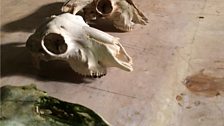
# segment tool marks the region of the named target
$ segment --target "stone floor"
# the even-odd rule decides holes
[[[82,104],[91,108],[99,113],[114,126],[224,126],[224,94],[223,96],[224,86],[224,0],[141,0],[141,2],[134,0],[136,4],[144,13],[149,19],[149,23],[145,26],[137,25],[132,32],[120,33],[110,29],[104,29],[110,34],[121,38],[121,42],[134,61],[134,71],[129,73],[116,68],[111,68],[106,76],[99,79],[88,79],[75,74],[66,64],[57,62],[41,62],[41,70],[35,70],[32,65],[30,56],[24,45],[28,37],[41,22],[47,17],[51,15],[60,13],[61,0],[1,0],[1,86],[6,85],[21,85],[35,83],[37,87],[48,92],[51,95],[70,102]]]

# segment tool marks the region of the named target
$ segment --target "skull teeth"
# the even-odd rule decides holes
[[[106,73],[92,72],[91,70],[90,74],[85,74],[77,72],[76,73],[80,75],[85,77],[96,78],[100,78],[106,75]]]
[[[114,25],[114,27],[122,31],[124,31],[128,32],[133,30],[133,27],[127,27],[129,26],[123,27],[115,25]]]

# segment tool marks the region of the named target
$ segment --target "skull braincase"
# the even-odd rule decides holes
[[[106,74],[106,67],[117,67],[127,71],[132,71],[132,60],[123,47],[119,42],[119,39],[99,30],[89,27],[84,21],[81,16],[73,15],[69,13],[66,13],[61,15],[52,17],[52,18],[38,28],[34,34],[29,37],[26,44],[27,47],[31,52],[34,56],[38,56],[42,59],[47,60],[62,60],[68,62],[72,69],[77,72],[83,75],[97,76],[101,76]]]
[[[83,0],[85,1],[79,0],[69,0],[69,1],[65,3],[61,10],[64,12],[69,12],[75,14],[82,9],[83,9],[84,13],[84,17],[85,21],[90,22],[90,20],[94,19],[101,18],[107,19],[113,22],[113,24],[116,28],[121,30],[124,31],[130,31],[134,28],[134,24],[140,24],[145,25],[148,21],[148,20],[144,15],[135,5],[132,0]]]

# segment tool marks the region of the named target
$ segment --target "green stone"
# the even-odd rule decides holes
[[[75,104],[66,102],[50,96],[48,96],[46,92],[37,89],[35,85],[21,86],[8,86],[10,85],[1,87],[1,98],[0,111],[1,109],[0,116],[0,126],[110,126],[105,120],[92,110],[86,107],[79,104]]]

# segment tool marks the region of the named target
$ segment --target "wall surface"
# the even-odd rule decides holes
[[[116,68],[109,69],[107,75],[99,79],[94,79],[84,78],[74,73],[67,64],[56,62],[41,62],[41,70],[37,70],[32,66],[31,57],[28,51],[25,47],[25,43],[28,37],[43,20],[51,15],[60,14],[60,8],[62,4],[60,0],[1,0],[1,86],[6,85],[21,85],[35,83],[37,87],[48,92],[51,95],[69,102],[79,103],[89,107],[99,113],[114,126],[224,126],[224,99],[223,95],[224,87],[224,0],[133,0],[137,7],[149,18],[149,23],[145,26],[136,25],[135,29],[131,32],[120,33],[110,29],[103,29],[110,34],[121,38],[121,42],[127,51],[133,59],[134,65],[134,71],[129,73]]]

